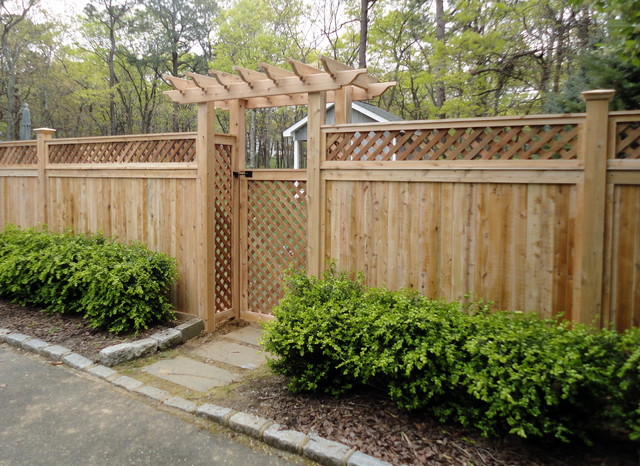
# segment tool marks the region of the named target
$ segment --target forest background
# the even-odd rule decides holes
[[[397,85],[372,103],[408,120],[583,111],[582,90],[611,87],[617,91],[612,109],[640,109],[640,0],[503,0],[139,0],[0,0],[0,140],[18,139],[23,103],[29,103],[34,127],[55,127],[58,137],[129,134],[195,130],[195,107],[174,105],[161,92],[170,88],[163,75],[183,76],[186,71],[206,74],[209,68],[231,72],[233,64],[254,69],[260,61],[287,68],[285,57],[316,65],[321,53],[358,68],[368,67],[370,73],[384,81],[397,81]],[[282,137],[283,130],[305,115],[305,107],[249,110],[249,167],[292,166],[292,140]],[[226,131],[226,117],[222,111],[217,117],[222,131]]]

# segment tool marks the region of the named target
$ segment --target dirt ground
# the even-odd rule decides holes
[[[487,439],[472,430],[441,424],[427,417],[403,412],[386,400],[383,394],[368,391],[340,399],[307,395],[293,395],[286,390],[286,379],[264,370],[224,391],[218,391],[203,398],[210,402],[269,418],[289,428],[315,434],[353,446],[364,452],[395,464],[429,465],[640,465],[640,445],[619,439],[601,438],[592,448],[579,444],[572,446],[525,441],[517,438]],[[163,327],[157,327],[135,336],[115,336],[90,328],[80,318],[58,315],[50,316],[32,308],[25,308],[0,300],[0,327],[22,332],[50,342],[63,345],[94,360],[101,348],[128,340],[143,338]]]

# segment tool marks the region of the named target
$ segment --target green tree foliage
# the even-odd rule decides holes
[[[0,89],[0,130],[3,138],[15,138],[21,104],[27,100],[31,106],[34,126],[53,126],[61,136],[195,130],[195,108],[172,104],[161,92],[170,88],[162,77],[167,73],[180,76],[189,71],[206,73],[208,67],[231,72],[234,65],[255,69],[260,61],[286,67],[285,56],[317,65],[317,56],[322,53],[354,66],[365,61],[372,75],[399,83],[374,102],[406,119],[503,115],[581,109],[580,91],[596,87],[612,87],[619,93],[613,108],[637,108],[639,1],[545,0],[292,0],[196,0],[92,0],[79,18],[69,18],[59,25],[46,18],[47,4],[32,0],[0,0]],[[248,116],[251,166],[289,165],[290,141],[279,137],[283,129],[304,115],[304,110],[257,110]],[[226,116],[218,115],[222,129],[226,128]]]

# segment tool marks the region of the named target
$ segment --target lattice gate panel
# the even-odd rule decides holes
[[[248,180],[248,311],[269,314],[283,296],[283,272],[291,264],[298,269],[306,266],[307,211],[305,195],[306,183],[301,181],[260,181]]]
[[[215,232],[214,270],[215,294],[215,312],[219,313],[232,308],[232,283],[233,278],[232,261],[232,171],[231,163],[233,147],[230,145],[216,144],[215,185],[214,210]]]

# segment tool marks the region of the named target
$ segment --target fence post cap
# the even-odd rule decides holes
[[[57,131],[55,129],[49,128],[37,128],[32,131],[37,134],[53,134]]]
[[[615,90],[611,89],[599,89],[595,90],[585,91],[581,93],[582,98],[586,101],[597,100],[610,100],[613,96],[615,94]]]

